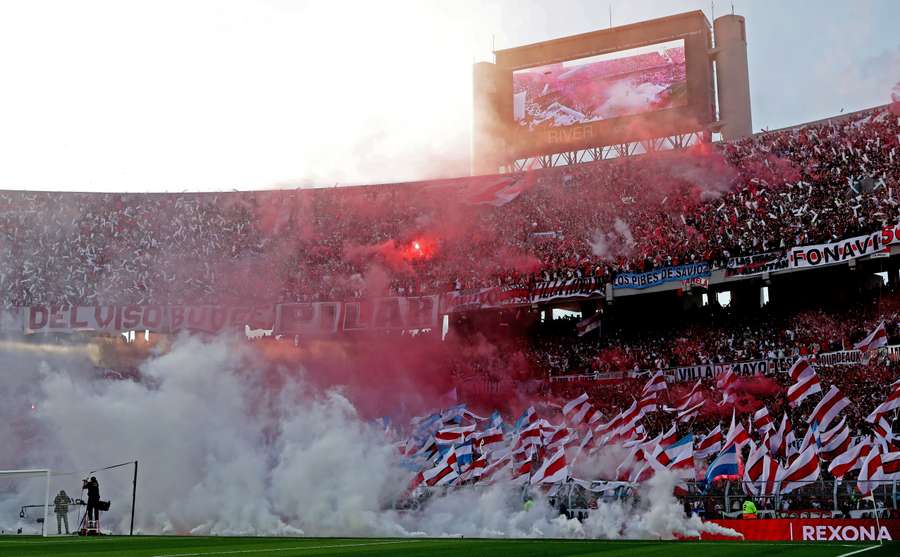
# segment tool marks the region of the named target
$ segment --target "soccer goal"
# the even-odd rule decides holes
[[[14,506],[19,505],[18,520],[10,520],[5,517],[0,518],[0,529],[5,533],[23,533],[23,529],[27,528],[26,518],[30,509],[38,510],[40,517],[36,522],[41,525],[40,533],[44,536],[48,535],[49,500],[50,496],[51,473],[50,469],[23,469],[19,470],[0,470],[0,489],[4,493],[20,495],[17,498],[3,498]],[[20,497],[30,497],[35,500],[34,504],[25,503],[26,499]],[[5,509],[8,513],[15,509]]]
[[[123,463],[77,471],[64,471],[45,469],[0,470],[0,533],[50,536],[69,535],[133,534],[138,466],[136,460]],[[100,498],[94,505],[95,512],[92,521],[89,480],[97,481]]]

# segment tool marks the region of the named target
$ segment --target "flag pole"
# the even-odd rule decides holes
[[[876,524],[876,529],[877,531],[876,536],[878,539],[880,545],[884,545],[880,535],[880,524],[877,507],[876,506],[874,493],[875,489],[873,489],[870,496],[872,504],[873,512],[875,518]]]

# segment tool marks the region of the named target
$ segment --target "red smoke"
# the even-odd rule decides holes
[[[397,418],[408,417],[464,402],[474,411],[489,413],[495,409],[514,413],[533,402],[534,397],[520,391],[521,381],[534,375],[532,364],[520,349],[504,341],[492,342],[478,335],[474,339],[462,340],[450,336],[443,343],[438,336],[424,335],[414,338],[406,335],[375,333],[351,337],[304,341],[299,347],[285,341],[258,341],[253,345],[271,366],[266,375],[268,384],[277,390],[285,373],[302,373],[307,381],[321,389],[339,387],[366,419],[373,419],[388,415]]]

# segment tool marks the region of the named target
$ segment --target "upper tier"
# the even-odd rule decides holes
[[[372,186],[225,193],[139,194],[64,193],[0,191],[0,303],[6,307],[38,304],[269,302],[284,300],[334,300],[366,295],[431,293],[469,287],[526,282],[560,276],[610,276],[612,272],[703,260],[721,264],[727,257],[761,252],[869,232],[900,217],[897,202],[900,161],[898,117],[884,108],[772,133],[763,133],[735,143],[701,145],[690,149],[507,175]]]

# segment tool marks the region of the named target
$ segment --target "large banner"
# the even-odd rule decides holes
[[[617,273],[614,278],[614,289],[644,289],[670,282],[688,280],[696,278],[709,277],[711,273],[711,268],[709,262],[701,262],[669,267],[642,273]]]
[[[705,364],[681,367],[664,370],[667,380],[674,382],[695,381],[699,379],[705,379],[717,377],[730,371],[736,375],[743,376],[751,376],[757,374],[765,374],[769,372],[768,360],[752,360],[753,361],[717,364]]]
[[[310,336],[334,334],[338,331],[340,318],[341,302],[317,302],[315,303],[288,303],[276,305],[276,317],[274,329],[276,334]]]
[[[871,519],[798,518],[794,519],[721,520],[710,521],[719,525],[739,532],[745,541],[814,542],[868,542],[891,541],[900,539],[900,519],[883,519],[877,522]],[[735,540],[722,534],[703,533],[701,537],[705,540]]]
[[[218,333],[228,329],[244,329],[272,331],[285,335],[316,336],[332,335],[341,331],[434,329],[439,326],[439,296],[382,298],[370,301],[295,303],[287,303],[263,307],[124,305],[75,306],[34,306],[26,308],[15,308],[13,312],[4,312],[4,328],[17,328],[27,333],[93,331],[110,333],[147,330],[158,333],[176,333],[183,330],[210,333]]]
[[[368,301],[344,302],[343,331],[372,330],[395,330],[436,329],[439,324],[439,299],[437,295],[419,297],[397,298],[384,298]]]
[[[814,268],[842,263],[855,258],[866,256],[876,257],[889,255],[888,246],[900,244],[900,224],[896,224],[868,234],[826,243],[794,247],[786,252],[775,251],[728,259],[725,270],[725,277],[740,276],[744,277],[758,275],[763,273],[788,269]]]
[[[837,264],[853,259],[865,256],[878,256],[887,255],[889,246],[900,244],[900,224],[895,224],[869,234],[827,243],[796,247],[788,251],[789,267],[794,269],[819,267]]]
[[[884,248],[882,241],[882,230],[868,234],[827,243],[796,247],[788,250],[789,268],[798,269],[820,267],[843,263],[849,260],[882,252]]]
[[[725,274],[726,277],[738,276],[745,277],[759,275],[765,272],[777,271],[788,268],[788,258],[783,251],[773,251],[755,255],[729,258],[726,265]]]
[[[605,294],[605,285],[599,278],[593,277],[588,278],[572,279],[562,279],[555,281],[544,282],[536,284],[532,291],[530,301],[534,303],[556,300],[588,298]]]
[[[50,332],[70,332],[79,330],[113,332],[136,330],[148,330],[154,332],[174,332],[185,330],[212,333],[234,328],[242,328],[246,325],[254,329],[272,329],[274,318],[273,307],[182,306],[140,305],[106,305],[102,306],[32,306],[24,310],[23,325],[26,333]]]
[[[537,283],[531,287],[524,285],[516,285],[448,292],[441,296],[440,305],[440,313],[447,313],[497,308],[543,302],[582,299],[605,295],[605,285],[599,277],[563,279]]]
[[[530,289],[525,285],[510,286],[457,291],[450,292],[441,296],[440,313],[450,313],[458,311],[466,311],[495,308],[512,305],[521,305],[530,303]]]
[[[844,350],[840,351],[817,354],[813,361],[817,366],[828,367],[838,365],[856,365],[868,363],[868,354],[858,350]]]

